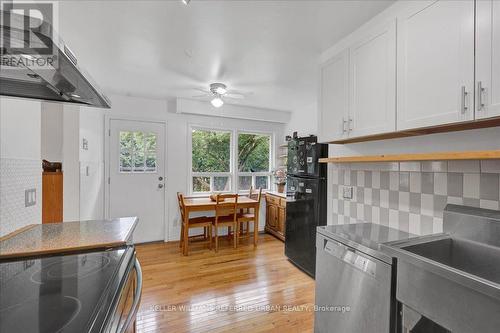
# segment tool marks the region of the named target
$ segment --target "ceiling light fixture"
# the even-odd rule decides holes
[[[221,107],[224,103],[224,102],[220,96],[217,96],[211,100],[211,104],[216,108],[217,108]]]

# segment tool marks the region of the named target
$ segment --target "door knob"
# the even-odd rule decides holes
[[[158,184],[158,188],[161,189],[165,186],[162,184]]]

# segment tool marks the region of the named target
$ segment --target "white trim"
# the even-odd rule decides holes
[[[164,124],[164,156],[162,162],[164,166],[164,174],[163,176],[165,180],[164,211],[164,241],[169,241],[168,196],[168,192],[170,188],[169,184],[168,169],[168,129],[166,120],[162,120],[136,117],[124,115],[105,115],[104,120],[104,189],[104,215],[108,220],[110,217],[110,186],[109,182],[110,176],[110,137],[111,121],[114,120],[133,121],[138,122],[155,123]]]

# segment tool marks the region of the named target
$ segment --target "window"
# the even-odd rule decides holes
[[[250,187],[268,189],[270,188],[271,154],[271,135],[219,130],[192,128],[191,133],[191,157],[192,167],[190,179],[192,194],[202,194],[212,192],[248,191]]]
[[[156,159],[157,161],[156,146],[157,136],[155,133],[136,131],[120,131],[119,135],[120,149],[120,156],[119,171],[123,173],[152,173],[156,172]]]
[[[252,185],[255,188],[270,189],[271,149],[271,136],[269,135],[245,133],[238,133],[238,190],[242,191],[249,190]]]
[[[231,170],[231,132],[199,129],[192,129],[192,191],[195,193],[203,193],[215,191],[231,191],[231,179],[232,175]]]

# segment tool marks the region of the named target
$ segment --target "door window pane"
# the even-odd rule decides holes
[[[210,192],[210,177],[193,177],[193,191],[196,192]]]
[[[241,190],[249,190],[252,185],[252,176],[239,176],[238,179],[238,189]]]
[[[214,177],[214,181],[213,188],[214,191],[229,191],[230,189],[230,178],[228,177]]]
[[[269,176],[256,176],[255,183],[256,190],[257,189],[261,188],[264,189],[268,189]]]
[[[238,172],[270,172],[270,135],[246,134],[243,133],[238,135]]]
[[[136,173],[151,172],[156,172],[157,160],[156,146],[157,136],[155,133],[146,133],[139,131],[120,131],[119,136],[120,157],[119,172],[132,172]]]
[[[231,134],[230,132],[207,130],[192,130],[192,172],[230,172],[230,146]]]

